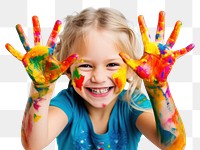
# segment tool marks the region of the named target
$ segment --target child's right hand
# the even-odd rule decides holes
[[[15,49],[9,44],[7,42],[6,47],[6,49],[14,56],[23,63],[28,74],[32,80],[37,91],[43,90],[44,89],[48,89],[51,83],[52,83],[58,79],[70,66],[73,62],[77,59],[78,55],[74,54],[65,59],[64,61],[60,62],[57,60],[53,54],[54,49],[56,44],[56,40],[61,26],[61,21],[57,20],[52,31],[47,43],[46,46],[44,46],[40,44],[41,36],[41,31],[39,21],[37,16],[33,16],[32,19],[33,23],[34,41],[35,46],[31,48],[30,48],[27,37],[26,36],[20,24],[16,25],[16,28],[23,46],[27,52],[25,55],[24,55]]]

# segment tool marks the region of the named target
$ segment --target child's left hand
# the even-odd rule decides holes
[[[165,19],[164,12],[161,11],[159,14],[159,17],[157,29],[155,42],[150,41],[150,37],[148,33],[148,29],[145,23],[143,16],[139,16],[138,19],[141,34],[144,47],[144,53],[141,59],[137,60],[135,60],[131,59],[128,55],[123,52],[119,53],[122,58],[143,80],[153,84],[159,85],[165,82],[177,58],[181,57],[182,56],[194,48],[194,44],[191,44],[186,47],[179,50],[173,51],[172,48],[175,43],[179,33],[182,23],[179,21],[177,21],[175,27],[166,43],[167,44],[163,44],[165,28]]]

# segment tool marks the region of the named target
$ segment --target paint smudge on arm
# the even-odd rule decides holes
[[[150,98],[155,116],[157,129],[160,136],[161,143],[171,150],[176,149],[183,149],[185,145],[185,133],[184,126],[182,122],[181,118],[175,105],[171,94],[169,88],[167,81],[167,78],[172,69],[174,64],[178,58],[184,55],[190,51],[194,48],[194,44],[191,44],[186,47],[179,50],[173,51],[172,49],[178,37],[182,23],[179,21],[177,21],[173,30],[165,45],[164,43],[165,19],[165,14],[162,10],[159,14],[158,24],[156,34],[156,41],[151,41],[149,36],[148,29],[145,23],[143,16],[138,16],[138,21],[144,47],[144,54],[139,60],[135,60],[130,57],[126,54],[122,52],[119,54],[122,58],[137,74],[137,75],[143,79],[148,94]]]
[[[148,94],[150,98],[154,112],[154,114],[156,122],[157,130],[160,137],[161,143],[162,144],[168,147],[169,150],[173,150],[176,146],[177,149],[183,149],[185,145],[185,137],[186,137],[183,123],[176,107],[171,94],[170,93],[168,83],[161,87],[156,85],[152,85],[146,82],[145,81],[145,86]]]
[[[38,122],[42,117],[41,115],[35,114],[34,115],[34,122]]]

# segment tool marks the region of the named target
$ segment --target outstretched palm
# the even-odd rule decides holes
[[[32,19],[33,23],[34,45],[31,49],[26,36],[20,24],[16,25],[16,28],[23,46],[27,52],[25,55],[22,54],[11,46],[10,44],[6,44],[6,47],[9,52],[18,59],[23,62],[27,72],[32,80],[37,90],[39,90],[42,88],[46,88],[52,83],[60,77],[69,67],[76,59],[78,55],[74,54],[68,57],[68,58],[61,62],[58,61],[53,54],[54,49],[56,45],[56,41],[61,25],[61,21],[57,20],[47,42],[46,46],[42,46],[40,43],[41,37],[41,31],[39,21],[37,16],[33,16]]]
[[[150,41],[150,37],[148,33],[148,29],[145,23],[143,16],[139,16],[138,19],[141,34],[144,47],[144,53],[141,59],[137,60],[135,60],[131,59],[128,55],[122,52],[121,51],[120,55],[125,62],[145,81],[147,81],[155,84],[165,82],[177,58],[184,55],[185,54],[194,48],[194,44],[191,44],[186,47],[179,50],[173,51],[172,48],[175,43],[179,33],[180,29],[182,23],[179,21],[177,21],[175,27],[166,43],[167,44],[163,44],[164,39],[165,25],[165,19],[164,12],[161,11],[159,14],[159,17],[157,29],[155,40],[155,42]]]

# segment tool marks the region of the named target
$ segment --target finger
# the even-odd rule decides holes
[[[168,45],[171,49],[173,47],[178,37],[178,35],[180,31],[181,25],[182,27],[182,22],[181,21],[177,21],[173,30],[169,38],[166,43],[166,45]]]
[[[157,28],[156,34],[155,41],[159,43],[163,41],[164,40],[165,26],[165,15],[164,11],[161,11],[159,14],[159,16]]]
[[[30,43],[29,45],[28,39],[25,34],[23,30],[23,29],[20,24],[17,24],[16,27],[16,29],[18,33],[20,40],[24,48],[27,52],[30,50]]]
[[[56,40],[58,36],[61,26],[62,22],[59,20],[58,19],[55,23],[54,27],[51,33],[47,43],[47,46],[52,48],[53,49],[54,49],[56,44]]]
[[[142,38],[142,39],[144,46],[145,48],[150,39],[149,38],[150,36],[148,32],[148,29],[145,23],[143,16],[140,15],[138,18],[138,21],[139,25]]]
[[[124,62],[134,70],[136,70],[136,69],[138,66],[136,62],[137,61],[133,61],[135,60],[131,59],[129,55],[123,52],[120,52],[119,54],[121,58],[122,58]]]
[[[191,44],[186,47],[179,50],[173,52],[174,56],[176,59],[184,55],[190,51],[196,46],[192,43],[193,44]]]
[[[33,28],[34,42],[35,46],[38,45],[40,45],[41,39],[41,30],[39,20],[37,16],[33,16],[32,18]]]
[[[19,60],[21,61],[23,57],[23,54],[18,51],[12,47],[8,42],[5,46],[8,51],[15,57]]]
[[[61,62],[61,72],[64,72],[75,62],[78,57],[78,55],[77,54],[73,54],[68,57],[68,58]]]

